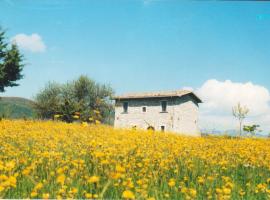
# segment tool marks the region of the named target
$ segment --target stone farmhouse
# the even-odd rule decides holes
[[[193,92],[185,90],[177,90],[179,91],[163,92],[140,93],[128,94],[114,97],[115,101],[115,118],[114,127],[119,128],[150,129],[160,131],[167,131],[179,133],[194,136],[200,136],[200,132],[198,126],[198,121],[199,103],[203,103]]]

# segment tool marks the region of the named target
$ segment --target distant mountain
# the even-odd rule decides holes
[[[33,118],[35,117],[33,105],[35,103],[31,100],[19,97],[0,97],[0,117],[11,118],[15,119],[27,117],[25,118]]]
[[[230,136],[238,136],[239,132],[238,130],[233,129],[229,129],[224,131],[216,130],[212,130],[202,129],[201,132],[203,136],[210,136],[208,135],[217,136],[225,136],[223,135]],[[260,133],[256,132],[255,137],[258,138],[264,138],[268,137],[268,134],[264,133]],[[250,134],[248,134],[245,132],[243,132],[242,135],[244,137],[250,137]]]

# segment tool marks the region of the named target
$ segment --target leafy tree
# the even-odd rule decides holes
[[[98,121],[105,122],[109,122],[108,118],[112,115],[113,111],[113,107],[112,103],[110,99],[113,94],[113,91],[111,87],[107,85],[97,83],[86,76],[81,76],[76,80],[63,84],[50,83],[42,90],[36,95],[36,105],[35,107],[38,113],[41,118],[49,118],[53,119],[55,115],[57,118],[67,122],[71,122],[78,119],[82,121],[93,122]]]
[[[18,86],[19,84],[15,82],[19,80],[24,77],[21,73],[23,69],[24,65],[22,62],[23,61],[23,57],[19,51],[17,45],[15,44],[8,45],[5,40],[5,31],[2,31],[0,27],[0,92],[4,92],[6,87],[11,87]]]
[[[42,91],[41,91],[37,94],[35,98],[35,102],[34,106],[38,116],[39,117],[43,119],[47,119],[51,118],[60,111],[60,104],[61,98],[60,93],[61,95],[61,86],[60,84],[54,83],[49,82]]]
[[[259,125],[255,125],[247,126],[249,125],[244,125],[243,128],[243,130],[251,134],[251,135],[255,135],[255,133],[258,129],[260,126]]]
[[[234,117],[238,119],[239,123],[239,134],[241,137],[242,133],[242,123],[243,121],[246,117],[249,111],[249,109],[248,108],[244,106],[242,107],[240,103],[237,104],[237,105],[232,108],[232,112]]]

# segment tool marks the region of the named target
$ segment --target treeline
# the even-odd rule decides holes
[[[86,76],[80,76],[77,80],[71,81],[64,84],[61,84],[53,82],[48,83],[35,97],[35,102],[34,107],[37,113],[37,116],[42,119],[47,119],[62,120],[66,122],[80,121],[92,123],[99,123],[99,122],[111,124],[113,121],[113,112],[114,114],[113,103],[111,98],[114,93],[113,89],[108,85],[98,83]]]

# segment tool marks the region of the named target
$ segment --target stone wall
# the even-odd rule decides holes
[[[195,100],[191,96],[187,95],[180,98],[178,97],[158,98],[136,99],[120,100],[116,100],[115,111],[115,127],[120,128],[131,128],[135,126],[139,129],[146,129],[150,126],[154,126],[155,130],[161,131],[161,126],[164,126],[166,131],[181,133],[189,135],[199,135],[198,125],[198,106]],[[162,100],[167,100],[167,112],[162,112],[161,103]],[[126,113],[123,112],[123,102],[128,102],[128,112]],[[146,107],[146,112],[143,112],[143,107]]]

